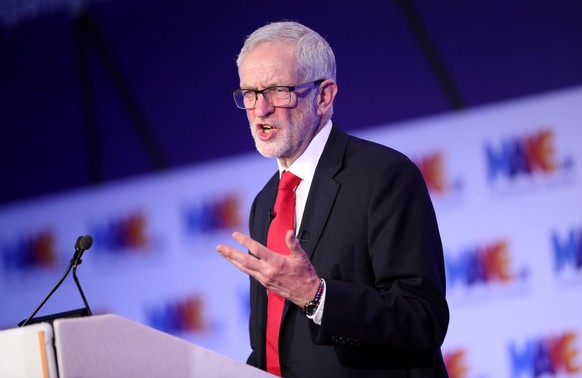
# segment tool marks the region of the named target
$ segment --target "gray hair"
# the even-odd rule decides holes
[[[294,46],[294,54],[298,64],[299,70],[299,74],[304,81],[324,79],[329,79],[336,80],[336,65],[335,56],[329,44],[322,36],[313,30],[301,24],[294,22],[285,21],[270,23],[254,31],[246,40],[237,58],[236,64],[239,69],[242,61],[246,53],[250,52],[260,44],[266,42],[282,43]]]

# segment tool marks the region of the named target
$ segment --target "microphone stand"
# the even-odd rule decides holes
[[[21,327],[27,325],[36,314],[48,300],[52,295],[58,288],[62,283],[66,277],[69,273],[73,265],[69,264],[68,268],[64,274],[53,288],[40,304],[26,320],[19,323],[18,326]]]
[[[76,274],[77,268],[77,266],[81,264],[82,262],[79,255],[79,257],[77,260],[78,262],[73,263],[73,278],[76,285],[81,296],[87,312],[86,316],[87,315],[92,315],[92,312],[87,301]]]
[[[92,315],[92,313],[82,290],[76,274],[77,266],[82,262],[81,257],[84,251],[90,248],[92,244],[92,237],[88,235],[86,236],[79,236],[75,244],[75,253],[63,275],[52,289],[40,304],[26,320],[22,321],[17,325],[22,328],[34,320],[32,319],[64,281],[68,274],[73,268],[73,276],[74,280],[83,300],[85,307],[85,309],[74,310],[69,312],[51,315],[41,318],[33,319],[37,321],[41,319],[52,319],[69,316],[76,314],[81,316]]]

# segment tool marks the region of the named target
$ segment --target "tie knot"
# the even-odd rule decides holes
[[[290,172],[288,171],[283,171],[278,188],[280,190],[291,190],[295,189],[301,180],[301,179]]]

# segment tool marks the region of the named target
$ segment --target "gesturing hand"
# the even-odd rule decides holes
[[[288,230],[285,239],[290,251],[290,255],[282,255],[272,251],[243,233],[233,232],[233,239],[248,250],[252,255],[248,254],[230,246],[220,245],[215,249],[225,258],[241,271],[255,278],[266,288],[274,291],[302,308],[307,302],[312,300],[319,286],[320,281],[311,262],[294,234],[293,230]]]

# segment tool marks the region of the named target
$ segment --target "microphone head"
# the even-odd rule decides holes
[[[93,242],[93,238],[90,235],[86,235],[82,237],[79,242],[80,248],[87,250],[91,247]]]
[[[77,240],[78,248],[85,250],[87,250],[91,247],[93,242],[93,238],[89,235],[84,235],[86,236],[82,236]]]
[[[75,250],[78,250],[80,247],[80,242],[83,237],[84,236],[79,236],[76,241],[75,246],[74,245]]]

